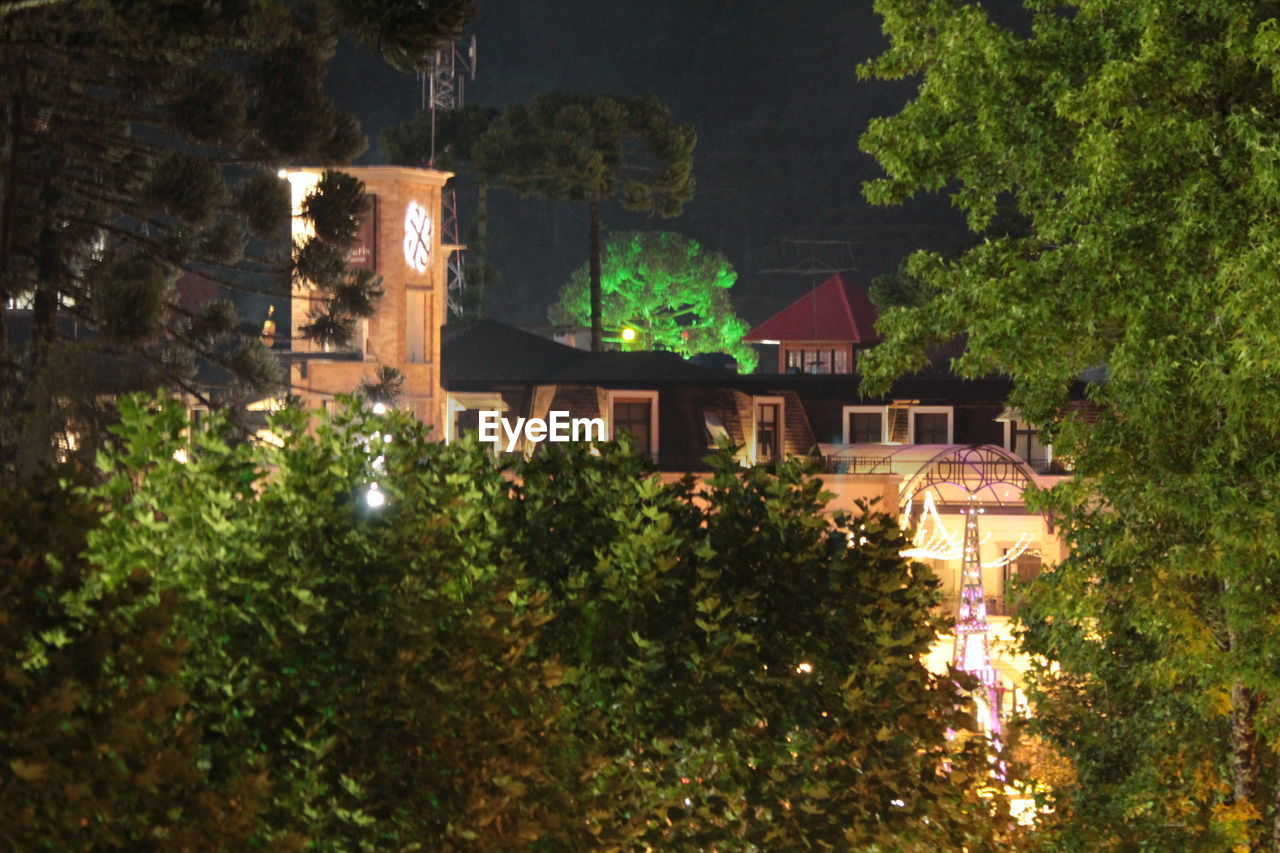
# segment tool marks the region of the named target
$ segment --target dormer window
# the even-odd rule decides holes
[[[782,455],[783,445],[782,441],[783,413],[782,398],[754,398],[754,436],[753,449],[755,462],[764,463],[779,459]]]
[[[609,394],[610,423],[613,438],[617,438],[624,432],[628,434],[636,451],[656,460],[658,451],[658,423],[657,419],[658,393],[653,391],[615,391]]]
[[[914,444],[953,444],[953,423],[951,407],[921,406],[912,406],[909,411],[909,431],[908,442]]]
[[[786,372],[790,374],[852,374],[850,347],[846,345],[832,345],[834,346],[785,347]]]
[[[883,406],[843,406],[844,422],[843,443],[847,444],[884,443],[888,441],[888,428],[887,407]]]

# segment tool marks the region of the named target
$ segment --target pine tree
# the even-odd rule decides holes
[[[241,325],[233,306],[217,300],[198,313],[184,312],[176,301],[175,282],[183,273],[195,273],[242,292],[286,294],[293,261],[284,246],[289,196],[276,170],[293,162],[342,164],[361,152],[365,141],[355,119],[338,111],[321,86],[337,36],[349,31],[402,67],[414,66],[442,41],[456,36],[472,11],[470,0],[433,0],[429,3],[373,2],[210,4],[187,0],[139,3],[80,0],[60,3],[8,4],[0,10],[5,36],[0,52],[0,465],[29,467],[52,458],[55,435],[74,433],[76,412],[95,407],[93,372],[107,369],[128,384],[164,384],[196,392],[196,364],[217,365],[242,389],[262,389],[276,382],[275,361]],[[324,311],[308,329],[319,340],[340,340],[376,296],[376,281],[338,273],[333,261],[345,236],[343,227],[324,229],[318,218],[316,248],[298,254],[299,264],[326,264]],[[307,211],[332,223],[356,221],[364,200],[357,181],[325,181]],[[8,311],[17,306],[31,309],[30,340],[9,335]],[[90,341],[70,332],[72,323],[93,329]]]
[[[697,139],[692,125],[673,123],[669,109],[652,95],[629,99],[610,96],[554,93],[537,96],[529,106],[518,105],[506,109],[474,144],[473,158],[481,174],[490,179],[501,178],[505,187],[518,194],[587,205],[589,213],[589,247],[592,349],[600,350],[602,334],[601,275],[602,208],[606,202],[616,199],[628,210],[646,212],[666,218],[678,215],[693,196],[692,152]]]

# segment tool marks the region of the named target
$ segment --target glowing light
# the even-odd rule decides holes
[[[807,674],[812,672],[813,668],[811,664],[807,662],[801,662],[796,668],[796,672],[801,673]]]
[[[381,402],[375,402],[372,407],[373,414],[378,415],[384,415],[388,410],[386,405]]]
[[[636,338],[636,331],[631,328],[623,328],[621,332],[621,337],[623,341],[630,342],[634,341]]]
[[[432,238],[432,221],[426,210],[417,201],[411,201],[406,208],[404,227],[404,255],[406,263],[419,274],[425,273],[429,263]]]
[[[961,559],[966,553],[965,547],[950,533],[938,512],[932,494],[926,493],[912,547],[902,552],[902,556],[918,560],[929,559],[950,560]],[[1027,532],[1021,532],[1013,547],[994,560],[980,563],[982,568],[999,568],[1019,558],[1033,543],[1033,535]],[[912,507],[909,502],[902,516],[901,523],[905,529],[909,524]],[[976,522],[966,520],[966,529],[976,528]],[[986,544],[988,537],[977,544]],[[980,507],[976,512],[983,512]]]
[[[384,505],[386,501],[385,494],[381,492],[377,483],[371,483],[365,497],[365,501],[370,508],[378,508]]]

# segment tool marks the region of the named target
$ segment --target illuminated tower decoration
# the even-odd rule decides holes
[[[357,393],[362,380],[372,379],[380,367],[393,367],[405,376],[404,390],[396,405],[436,428],[435,434],[443,437],[443,392],[440,382],[440,328],[445,321],[446,258],[457,247],[443,242],[440,225],[443,187],[452,174],[430,169],[390,166],[343,168],[364,183],[371,205],[347,260],[348,266],[371,270],[380,278],[383,293],[374,316],[358,323],[350,348],[327,351],[302,337],[300,330],[310,315],[313,292],[307,281],[293,282],[290,325],[290,390],[313,408],[328,404],[336,395]],[[294,241],[306,235],[307,223],[298,216],[302,200],[324,171],[318,167],[286,171],[292,192]]]
[[[460,51],[455,42],[433,54],[423,75],[424,95],[424,109],[429,109],[431,121],[431,153],[427,166],[433,168],[435,164],[436,120],[437,111],[450,111],[462,108],[464,101],[465,80],[468,75],[474,80],[476,59],[476,41],[473,35],[466,51]],[[456,314],[461,310],[458,300],[465,286],[463,251],[466,247],[461,244],[457,215],[456,191],[451,187],[445,187],[442,192],[442,200],[440,226],[444,242],[453,247],[446,262],[447,296],[450,311]]]
[[[999,749],[1001,732],[1000,707],[1001,686],[999,676],[991,662],[986,601],[979,550],[979,520],[983,511],[976,496],[971,494],[961,512],[964,523],[960,600],[955,625],[955,639],[953,663],[956,668],[973,676],[983,685],[978,698],[982,725],[989,733]]]

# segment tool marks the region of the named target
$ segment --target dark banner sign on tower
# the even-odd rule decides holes
[[[377,241],[378,199],[376,195],[368,195],[370,203],[369,209],[360,226],[355,242],[346,257],[346,263],[349,268],[356,269],[363,269],[373,272],[377,271]]]

